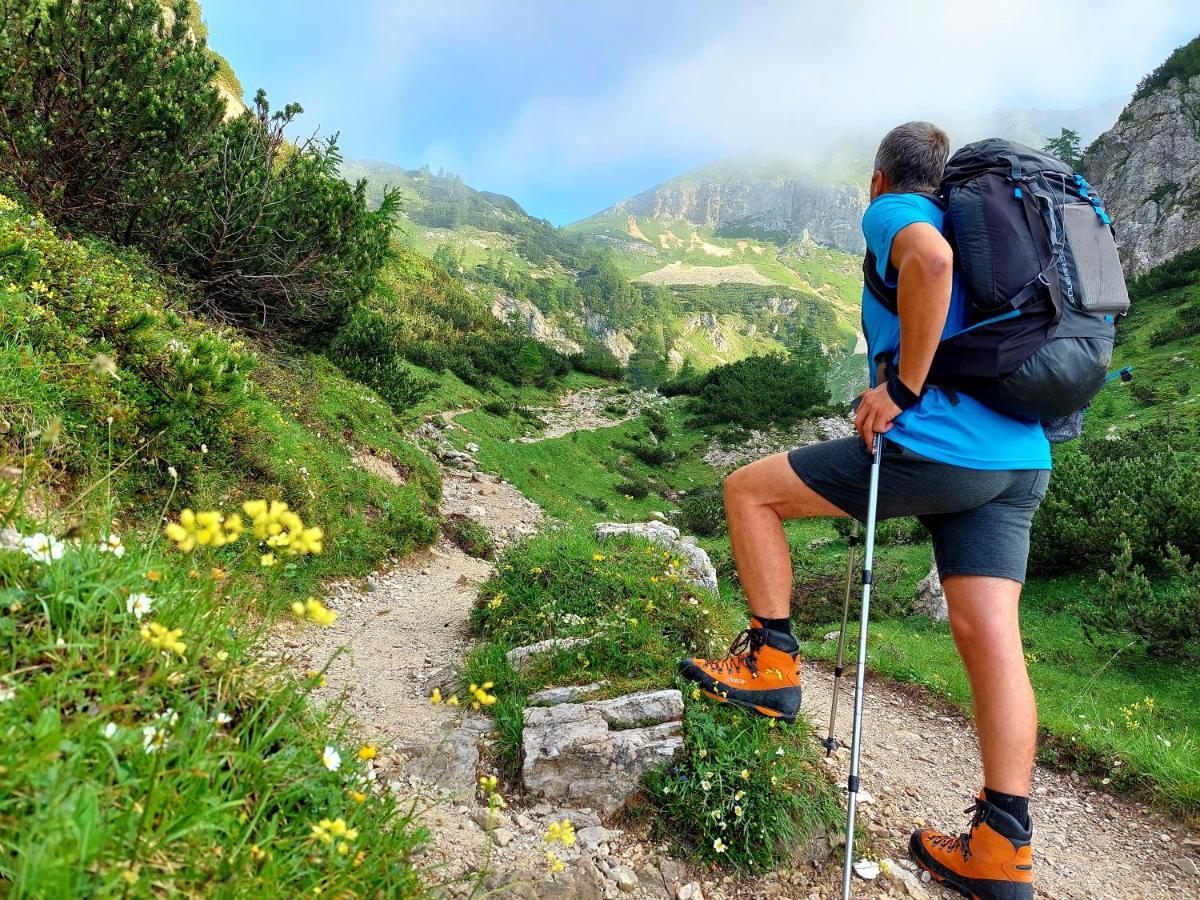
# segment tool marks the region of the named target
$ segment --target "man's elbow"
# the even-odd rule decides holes
[[[933,283],[947,281],[952,277],[953,267],[953,254],[949,247],[928,251],[919,255],[916,261],[919,269],[924,280]]]

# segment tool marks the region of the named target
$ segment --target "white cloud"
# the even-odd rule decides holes
[[[728,27],[696,46],[675,47],[630,69],[622,80],[586,97],[566,90],[531,97],[517,116],[498,125],[484,155],[471,153],[463,163],[476,179],[523,180],[527,175],[570,174],[649,156],[718,156],[754,150],[801,152],[848,131],[871,131],[915,117],[943,120],[1004,107],[1069,108],[1092,104],[1126,92],[1171,49],[1189,19],[1197,19],[1194,3],[1163,0],[1133,3],[1104,0],[1013,0],[1005,4],[977,2],[868,2],[749,3],[734,7]]]

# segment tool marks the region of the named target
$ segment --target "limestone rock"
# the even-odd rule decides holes
[[[637,875],[633,869],[626,865],[619,865],[614,867],[611,874],[618,887],[622,892],[629,893],[634,891],[637,887],[639,882]]]
[[[605,539],[617,536],[630,535],[651,541],[676,553],[686,560],[685,577],[696,585],[713,591],[717,591],[717,575],[708,554],[696,544],[693,537],[681,538],[679,529],[658,520],[638,523],[618,523],[614,522],[598,523],[595,529],[598,538]]]
[[[549,799],[590,806],[606,817],[619,808],[636,791],[642,774],[670,762],[682,746],[682,697],[679,691],[651,691],[610,700],[526,708],[523,738],[523,779],[526,790]]]
[[[1169,258],[1200,244],[1200,219],[1193,212],[1197,199],[1196,186],[1200,181],[1200,133],[1195,126],[1200,113],[1200,75],[1193,76],[1186,82],[1177,79],[1126,106],[1117,122],[1090,147],[1083,165],[1089,179],[1095,186],[1113,220],[1127,277],[1139,275]]]
[[[917,596],[913,606],[913,612],[918,615],[925,616],[936,621],[948,621],[948,609],[935,560],[932,565],[929,574],[917,584]]]
[[[680,886],[676,889],[675,894],[676,900],[704,900],[704,896],[699,882],[691,882]]]
[[[608,684],[607,680],[603,680],[591,684],[555,687],[544,689],[528,696],[527,700],[532,703],[540,705],[553,706],[568,702],[572,702],[588,694],[595,692]]]
[[[591,642],[591,638],[553,638],[509,650],[506,655],[507,659],[514,669],[520,669],[532,656],[549,651],[567,649],[574,647],[584,646]]]
[[[436,734],[416,752],[409,771],[419,781],[436,785],[451,794],[464,799],[473,797],[476,789],[476,771],[479,760],[478,740],[492,729],[491,720],[481,715],[467,714],[460,720]]]

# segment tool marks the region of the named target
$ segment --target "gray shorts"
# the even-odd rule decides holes
[[[1026,575],[1031,521],[1045,494],[1051,471],[1047,469],[989,471],[960,467],[932,460],[885,439],[880,475],[877,514],[879,520],[914,515],[930,530],[940,576],[977,575],[1000,577],[1023,583]],[[871,458],[860,437],[855,436],[794,448],[787,456],[794,471],[810,488],[843,511],[861,521],[866,519]]]

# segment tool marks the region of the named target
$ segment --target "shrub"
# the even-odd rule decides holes
[[[681,531],[702,536],[715,536],[725,532],[726,526],[722,487],[717,486],[696,488],[686,493],[679,501],[676,522]]]
[[[661,444],[649,444],[629,442],[621,445],[621,449],[626,450],[647,465],[658,467],[674,460],[676,456],[674,452]]]
[[[622,468],[623,480],[618,482],[614,487],[614,491],[618,494],[630,497],[634,499],[644,499],[651,492],[651,485],[648,479],[629,468]]]
[[[141,0],[105,5],[103,11],[88,3],[15,0],[0,7],[0,166],[53,221],[82,226],[125,244],[148,237],[147,213],[178,195],[196,168],[206,146],[206,135],[219,124],[225,106],[213,84],[218,68],[201,39],[190,33],[188,0],[173,3],[174,23],[165,28],[163,4],[157,0]]]
[[[1195,424],[1158,422],[1124,434],[1119,440],[1084,439],[1078,447],[1068,446],[1056,453],[1054,470],[1045,499],[1033,522],[1031,538],[1031,570],[1037,574],[1054,574],[1075,571],[1094,572],[1109,565],[1111,559],[1122,552],[1124,539],[1130,542],[1133,561],[1153,574],[1166,569],[1169,543],[1193,558],[1200,554],[1200,474],[1196,454],[1197,430]]]
[[[788,357],[778,353],[766,356],[756,356],[712,369],[705,375],[692,409],[700,425],[709,426],[728,422],[748,428],[760,428],[773,423],[785,424],[807,416],[828,404],[830,396],[825,384],[828,365],[815,354]]]
[[[1080,605],[1081,619],[1089,632],[1130,637],[1152,656],[1192,658],[1200,655],[1200,567],[1169,545],[1163,567],[1166,581],[1152,584],[1141,565],[1135,563],[1132,546],[1128,539],[1123,539],[1120,552],[1114,555],[1112,573],[1102,572],[1099,579],[1099,591],[1095,592],[1090,603]]]
[[[620,362],[607,347],[599,343],[587,342],[581,351],[570,355],[569,359],[570,363],[575,370],[605,378],[615,380],[620,379],[623,373],[623,368]]]
[[[426,398],[433,389],[433,382],[415,376],[400,356],[398,349],[398,336],[394,327],[378,311],[360,306],[351,315],[350,319],[336,334],[329,347],[329,357],[349,376],[373,388],[399,413],[403,413]]]
[[[181,192],[158,210],[157,225],[164,238],[155,238],[154,251],[162,259],[195,280],[203,292],[205,309],[217,318],[240,325],[299,335],[312,333],[342,321],[353,307],[371,291],[388,252],[392,222],[398,211],[398,195],[388,192],[377,210],[367,211],[364,180],[351,188],[339,175],[340,157],[333,139],[287,143],[283,133],[302,109],[294,103],[272,114],[264,92],[259,91],[254,110],[218,126],[208,137],[202,163]]]

